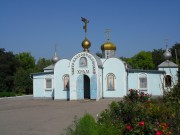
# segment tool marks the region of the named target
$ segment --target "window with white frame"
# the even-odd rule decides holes
[[[170,75],[166,75],[165,78],[165,87],[171,87],[172,83],[172,79]]]
[[[46,89],[48,89],[52,88],[52,79],[51,78],[47,78],[46,81]]]
[[[110,72],[107,76],[107,90],[115,90],[115,75],[111,73]]]
[[[140,74],[139,75],[139,90],[142,91],[147,91],[147,75],[143,73],[142,73]]]
[[[69,90],[69,74],[68,76],[67,74],[63,76],[64,91],[65,90]]]

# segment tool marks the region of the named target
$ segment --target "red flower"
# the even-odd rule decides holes
[[[133,130],[132,129],[132,126],[128,125],[127,127],[126,125],[126,129],[129,131]]]
[[[157,130],[155,134],[156,135],[162,135],[162,131]]]
[[[133,89],[128,90],[130,91],[131,94],[133,91]]]
[[[144,121],[140,121],[142,122],[139,122],[139,126],[144,126],[145,122]]]

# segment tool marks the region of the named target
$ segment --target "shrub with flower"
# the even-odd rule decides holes
[[[137,90],[130,89],[128,94],[122,101],[116,102],[112,102],[109,107],[110,108],[105,110],[107,111],[102,113],[103,115],[99,115],[103,117],[99,117],[98,122],[102,124],[105,120],[104,113],[108,114],[111,119],[108,124],[112,123],[115,126],[117,131],[119,131],[119,134],[128,135],[133,135],[131,134],[140,135],[170,135],[171,133],[168,125],[167,122],[171,114],[171,111],[165,106],[156,104],[155,102],[150,99],[151,95],[140,92]],[[120,131],[124,131],[121,134]]]
[[[139,90],[130,89],[129,92],[129,94],[123,98],[126,100],[129,100],[133,102],[139,102],[137,101],[142,102],[149,102],[150,100],[151,95],[147,94],[146,94],[143,92],[137,91]]]
[[[117,102],[113,102],[108,106],[110,107],[106,109],[97,117],[97,121],[91,120],[92,121],[90,125],[89,124],[90,122],[86,121],[85,116],[81,121],[83,120],[83,125],[82,122],[76,123],[76,127],[74,130],[70,128],[69,130],[71,133],[67,135],[73,135],[77,134],[87,135],[87,132],[84,134],[81,133],[79,129],[83,129],[83,131],[88,131],[91,133],[94,131],[94,133],[89,135],[95,135],[93,134],[102,135],[117,135],[115,134],[122,135],[166,135],[179,134],[179,127],[180,123],[178,117],[179,116],[178,109],[174,108],[173,104],[165,104],[168,103],[162,99],[164,98],[158,99],[151,99],[151,95],[140,92],[138,90],[130,89],[128,95],[124,97],[121,101]],[[88,124],[84,124],[84,123],[88,123]],[[83,126],[86,125],[88,126]],[[91,127],[93,128],[88,128]]]

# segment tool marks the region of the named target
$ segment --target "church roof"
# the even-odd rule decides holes
[[[104,43],[101,47],[101,50],[116,50],[116,45],[111,42],[107,41],[109,42]]]
[[[157,66],[160,68],[166,67],[177,68],[178,66],[178,65],[168,60],[165,61],[159,65]]]
[[[102,67],[102,63],[101,58],[96,55],[94,55],[92,54],[96,60],[97,61],[98,67]]]
[[[56,64],[51,64],[53,65],[50,65],[44,68],[44,70],[53,70],[55,65]]]
[[[38,73],[33,73],[29,74],[31,75],[31,77],[35,75],[42,75],[49,74],[53,74],[55,72],[36,72]]]
[[[154,70],[150,70],[136,69],[127,69],[127,71],[132,73],[137,72],[135,73],[139,72],[150,73],[155,73],[164,74],[165,72],[166,71]]]

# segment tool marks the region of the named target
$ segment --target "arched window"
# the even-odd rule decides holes
[[[111,73],[107,75],[107,90],[115,90],[115,75]]]
[[[64,91],[65,90],[69,90],[69,74],[68,76],[67,74],[63,76]]]
[[[79,67],[87,67],[87,58],[85,57],[81,57],[79,61]]]
[[[172,83],[172,79],[170,75],[166,75],[165,78],[165,87],[171,87]]]
[[[143,73],[142,73],[140,74],[139,75],[139,90],[142,91],[147,91],[147,75]]]

